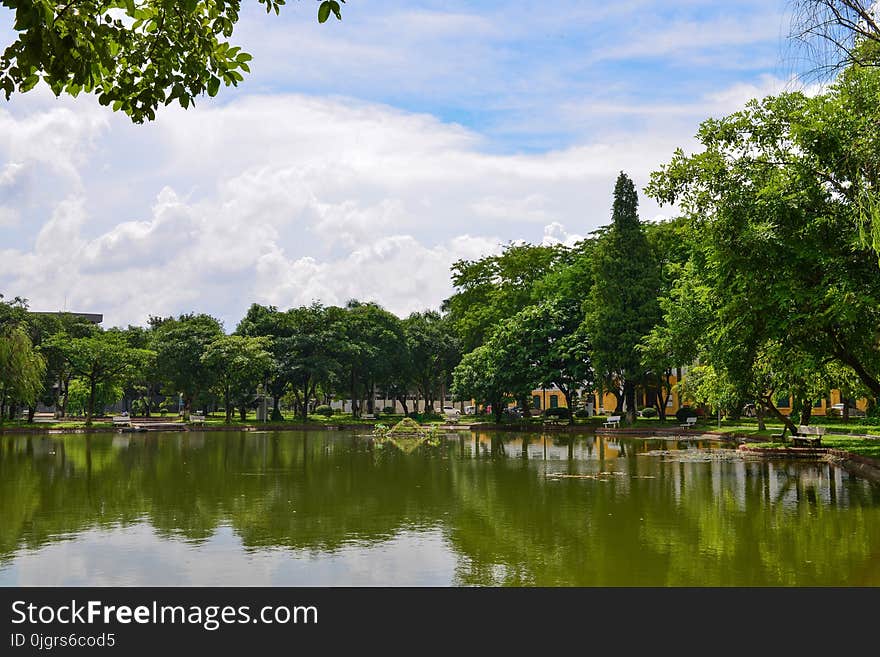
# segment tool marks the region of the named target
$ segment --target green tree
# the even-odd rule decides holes
[[[638,216],[638,198],[634,184],[626,174],[621,172],[615,186],[611,225],[601,233],[593,252],[594,278],[592,304],[588,307],[585,318],[585,330],[592,344],[593,363],[606,383],[618,398],[618,410],[625,401],[628,421],[634,421],[636,408],[635,388],[645,375],[639,345],[659,320],[659,274],[655,256]]]
[[[84,379],[74,378],[69,383],[68,394],[68,408],[71,415],[87,415],[92,392],[89,383]],[[103,413],[104,409],[117,403],[124,393],[122,387],[116,383],[103,382],[95,385],[93,405],[98,414]]]
[[[460,359],[459,341],[453,329],[450,319],[436,311],[413,312],[403,321],[403,325],[413,382],[425,402],[425,409],[433,411],[435,403],[439,398],[442,410],[448,378]]]
[[[452,282],[456,289],[455,293],[443,303],[443,310],[447,311],[461,338],[463,351],[469,351],[484,343],[501,321],[514,315],[535,300],[535,287],[552,269],[566,251],[561,247],[549,247],[524,244],[508,244],[500,255],[488,256],[475,261],[459,260],[452,265]]]
[[[23,325],[9,321],[0,325],[0,425],[2,425],[7,408],[15,408],[17,403],[34,403],[43,387],[46,366],[44,358],[34,350],[32,343]]]
[[[745,110],[723,118],[704,121],[698,135],[705,150],[689,157],[679,150],[669,164],[653,175],[649,193],[662,202],[678,202],[699,239],[694,241],[694,250],[679,287],[698,291],[694,298],[679,293],[665,311],[669,327],[698,316],[703,325],[680,324],[683,335],[698,333],[703,346],[701,360],[722,372],[731,382],[747,384],[768,351],[788,356],[769,358],[773,370],[816,371],[815,364],[831,359],[852,369],[875,399],[880,393],[880,281],[875,254],[859,233],[859,187],[876,189],[871,168],[862,156],[862,139],[873,144],[877,132],[865,129],[858,114],[861,103],[843,102],[850,84],[877,89],[880,70],[863,69],[844,76],[829,93],[812,99],[795,92],[751,102]],[[702,306],[697,313],[681,307],[688,304]],[[842,143],[854,145],[849,158]]]
[[[582,390],[590,391],[595,380],[590,358],[590,344],[582,325],[581,304],[576,300],[550,299],[540,304],[529,306],[501,324],[487,345],[490,350],[498,356],[503,355],[503,362],[499,365],[518,382],[518,386],[509,390],[520,390],[520,399],[528,396],[533,389],[554,385],[564,394],[568,408],[574,408],[574,396]],[[574,413],[569,418],[569,422],[573,424]]]
[[[465,355],[453,371],[453,394],[457,399],[466,400],[473,399],[477,405],[490,405],[496,422],[501,423],[505,403],[509,398],[517,399],[528,393],[531,389],[528,383],[522,379],[520,370],[515,371],[506,366],[510,361],[508,354],[494,345],[487,344],[478,347]]]
[[[225,422],[230,423],[232,416],[232,399],[242,400],[253,396],[258,386],[265,380],[266,374],[272,366],[272,356],[267,350],[268,339],[233,335],[223,335],[210,342],[201,356],[201,362],[214,374],[217,386],[222,390],[225,412]],[[241,402],[242,420],[246,419],[246,405]]]
[[[110,330],[97,332],[87,337],[76,338],[62,342],[63,338],[59,336],[53,337],[53,345],[63,351],[74,376],[80,378],[87,387],[89,392],[86,408],[86,425],[90,427],[96,406],[98,387],[102,385],[119,389],[127,371],[131,365],[132,352],[122,332],[118,330]]]
[[[213,384],[213,374],[209,367],[200,359],[208,345],[223,334],[222,327],[218,320],[206,314],[186,314],[175,318],[151,318],[150,322],[154,330],[153,347],[156,353],[157,365],[157,372],[167,390],[173,395],[182,394],[184,403],[184,416],[188,417],[194,401],[203,393],[207,392]]]
[[[273,400],[273,406],[271,417],[272,421],[282,421],[283,417],[280,410],[280,403],[285,394],[290,383],[291,371],[285,365],[286,356],[291,348],[287,341],[294,336],[295,330],[290,312],[280,312],[277,307],[252,304],[245,316],[236,327],[236,334],[252,337],[263,337],[267,339],[267,348],[273,356],[273,366],[268,374],[267,386]]]
[[[374,303],[364,303],[352,299],[344,309],[331,309],[330,315],[331,321],[337,321],[343,330],[344,341],[340,348],[339,361],[344,366],[339,385],[346,381],[353,405],[352,412],[355,417],[360,416],[362,408],[361,401],[366,400],[367,412],[373,413],[376,390],[392,378],[401,365],[405,352],[405,338],[400,319]]]
[[[56,96],[64,93],[76,96],[82,92],[96,94],[99,103],[124,112],[136,123],[154,119],[158,106],[176,101],[186,109],[202,94],[216,95],[221,84],[236,86],[248,71],[251,56],[229,42],[239,18],[241,0],[1,0],[0,5],[16,13],[12,27],[17,34],[0,58],[0,86],[8,100],[13,93],[25,93],[43,79]],[[318,21],[325,22],[331,13],[341,20],[340,0],[325,0],[318,6]],[[270,12],[278,13],[285,0],[258,0]]]
[[[649,332],[637,348],[641,355],[645,386],[656,392],[653,396],[654,404],[661,421],[665,421],[668,403],[675,387],[672,376],[681,374],[680,367],[696,360],[701,337],[700,332],[704,323],[699,317],[705,306],[691,296],[692,291],[678,288],[678,284],[682,280],[693,250],[692,242],[695,238],[686,219],[678,218],[673,220],[644,225],[657,265],[659,302],[661,309],[661,319]],[[669,301],[673,296],[684,294],[691,302],[674,305],[668,312],[688,313],[689,317],[677,316],[677,331],[670,330],[664,319],[663,311],[670,305]],[[741,408],[741,404],[724,407],[731,409]]]
[[[279,340],[280,353],[278,367],[291,389],[299,416],[305,421],[318,387],[323,384],[328,389],[342,377],[342,357],[346,352],[344,325],[340,320],[341,316],[316,303],[311,305],[291,309],[286,313],[290,334]]]

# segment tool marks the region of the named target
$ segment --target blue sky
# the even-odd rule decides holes
[[[677,147],[692,148],[700,120],[737,110],[748,98],[795,88],[803,65],[788,39],[788,1],[700,2],[448,2],[353,0],[344,6],[343,22],[316,23],[316,2],[291,2],[278,17],[247,1],[233,41],[253,54],[252,72],[239,87],[199,101],[194,109],[165,108],[154,123],[137,126],[87,97],[56,99],[42,88],[0,104],[0,293],[27,296],[33,308],[104,312],[109,324],[143,323],[148,315],[200,311],[217,314],[231,330],[252,300],[287,307],[316,300],[339,304],[352,297],[376,300],[399,314],[438,305],[450,292],[448,269],[454,259],[479,257],[512,240],[570,243],[608,221],[613,183],[619,170],[629,171],[640,188]],[[642,218],[655,219],[676,212],[642,197]],[[8,22],[0,37],[9,41]]]

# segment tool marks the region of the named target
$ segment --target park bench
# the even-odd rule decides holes
[[[603,427],[612,427],[619,428],[620,420],[621,420],[621,416],[614,415],[616,416],[610,416],[607,421],[603,422]]]
[[[203,412],[194,412],[190,414],[189,421],[191,423],[203,424],[205,421],[205,416]]]
[[[680,427],[687,428],[694,428],[697,421],[697,416],[690,416],[685,418],[685,422],[680,425]]]
[[[366,420],[374,420],[378,419],[376,414],[374,413],[364,413],[361,415],[361,419]]]
[[[131,426],[131,419],[129,415],[119,415],[115,416],[112,416],[112,423],[114,427],[120,426]]]
[[[797,433],[792,436],[792,442],[794,447],[821,447],[821,436],[825,434],[827,428],[819,426],[815,426],[799,425]]]

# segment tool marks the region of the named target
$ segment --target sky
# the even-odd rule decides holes
[[[151,123],[136,125],[87,96],[56,98],[43,86],[0,103],[0,294],[28,298],[31,309],[104,313],[104,326],[144,324],[149,316],[205,311],[221,319],[230,332],[253,302],[286,308],[309,303],[343,304],[350,298],[375,301],[399,315],[438,306],[452,291],[448,272],[453,261],[497,253],[507,242],[572,243],[609,222],[614,180],[625,170],[639,187],[641,219],[656,220],[675,215],[640,192],[678,147],[694,152],[699,121],[739,110],[748,99],[797,88],[803,67],[789,39],[789,0],[606,2],[559,0],[555,3],[353,0],[343,6],[343,20],[317,24],[315,1],[290,2],[277,16],[246,0],[232,41],[254,56],[245,81],[187,110],[169,106]],[[9,11],[0,11],[0,43],[10,43]]]

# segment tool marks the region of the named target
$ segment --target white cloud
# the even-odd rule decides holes
[[[10,207],[0,206],[0,228],[16,226],[20,220],[20,213],[14,208]]]
[[[196,311],[215,313],[231,329],[252,301],[285,307],[317,300],[340,304],[353,297],[377,301],[399,314],[436,306],[450,293],[449,268],[453,261],[494,252],[509,240],[571,244],[609,220],[614,180],[621,169],[627,171],[641,188],[677,146],[691,146],[692,122],[679,129],[618,132],[563,149],[533,154],[491,154],[479,134],[429,116],[347,99],[318,98],[293,94],[246,97],[224,105],[201,104],[188,112],[168,108],[153,125],[133,126],[117,115],[96,115],[90,100],[42,106],[32,100],[24,119],[4,112],[0,126],[0,191],[15,186],[27,166],[35,177],[61,170],[67,182],[45,206],[45,217],[32,226],[28,240],[5,238],[0,256],[0,292],[28,297],[33,308],[104,312],[107,324],[143,323],[149,315]],[[67,132],[56,141],[60,161],[23,152],[14,133],[25,127],[46,150],[53,143],[43,129],[60,120]],[[0,215],[4,237],[15,236],[14,214]],[[651,199],[641,198],[642,216],[655,217],[661,210]],[[21,204],[4,202],[0,207],[16,209]],[[729,102],[723,98],[706,100],[708,104]]]
[[[542,241],[543,246],[553,246],[561,244],[569,247],[573,246],[578,242],[584,239],[585,236],[568,232],[564,225],[556,222],[544,226],[544,235]]]

